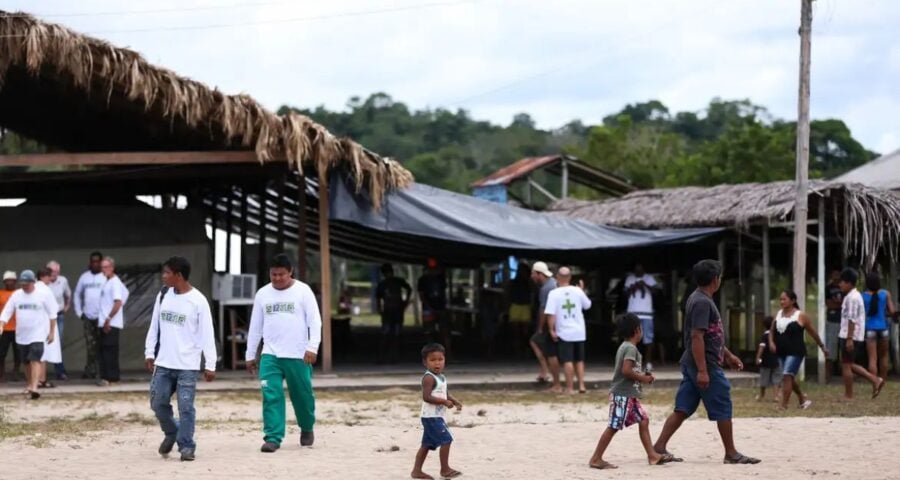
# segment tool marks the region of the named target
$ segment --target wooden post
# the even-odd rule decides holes
[[[267,193],[268,181],[263,184],[259,198],[259,239],[257,265],[257,275],[260,285],[265,284],[267,259]]]
[[[563,155],[561,163],[561,199],[565,200],[568,197],[569,181],[568,162]]]
[[[671,304],[671,325],[674,331],[679,331],[679,313],[678,288],[679,284],[678,271],[673,268],[670,273],[670,278],[671,286],[670,284]],[[675,352],[668,352],[670,355]]]
[[[826,241],[825,208],[825,197],[820,195],[818,203],[818,228],[817,249],[818,253],[817,258],[817,325],[818,332],[825,332],[826,330],[826,307],[825,303],[826,289],[826,276],[825,253]],[[825,366],[826,360],[824,353],[817,347],[817,370],[818,382],[823,385],[827,383],[826,378],[826,370]],[[824,334],[820,333],[820,337]]]
[[[213,196],[211,211],[211,222],[212,230],[211,228],[212,258],[212,269],[215,273],[219,271],[216,264],[217,256],[217,241],[218,235],[217,230],[218,202],[218,197],[215,192],[211,195]]]
[[[417,280],[415,276],[414,267],[411,265],[407,265],[407,277],[408,283],[412,286],[412,297],[411,302],[413,306],[414,323],[417,327],[422,325],[421,305],[417,285]]]
[[[812,0],[801,0],[802,5],[800,34],[801,38],[800,74],[799,83],[796,155],[796,179],[797,185],[794,214],[795,229],[794,227],[793,288],[797,295],[801,309],[805,309],[806,295],[806,275],[808,215],[808,187],[809,136],[810,56],[811,44]]]
[[[891,342],[893,346],[893,364],[895,372],[900,372],[900,336],[898,326],[896,323],[890,321]],[[890,262],[888,284],[888,290],[890,293],[896,304],[898,297],[898,266],[896,262]]]
[[[763,263],[763,293],[762,297],[764,315],[771,315],[770,287],[770,252],[769,227],[766,223],[763,227],[762,235]]]
[[[318,178],[319,186],[319,197],[318,201],[319,211],[319,222],[321,273],[321,308],[323,328],[322,339],[323,372],[329,373],[333,370],[332,357],[331,293],[331,266],[330,257],[329,214],[328,179],[327,170],[320,166]]]
[[[245,186],[241,188],[240,237],[240,247],[241,265],[240,272],[244,274],[249,267],[246,258],[244,254],[248,236],[248,201],[249,197],[247,188]]]
[[[730,344],[731,339],[730,335],[730,318],[727,309],[727,299],[725,285],[725,280],[726,248],[725,241],[721,240],[718,245],[718,259],[722,267],[722,275],[721,284],[719,292],[720,302],[719,308],[721,317],[722,317],[723,326]],[[725,345],[730,349],[732,345]]]
[[[284,218],[285,199],[284,199],[286,188],[286,172],[279,177],[277,191],[278,196],[276,204],[277,206],[277,231],[276,236],[277,249],[276,253],[280,254],[284,253],[285,245]]]
[[[299,190],[298,199],[298,257],[297,261],[298,269],[298,279],[308,283],[307,246],[307,223],[306,200],[306,180],[305,175],[301,174],[298,177],[298,184]]]
[[[226,260],[225,271],[227,273],[231,273],[232,244],[233,214],[233,190],[229,187],[226,198],[227,199],[226,220],[226,230],[225,234],[226,240],[226,249],[225,256]]]

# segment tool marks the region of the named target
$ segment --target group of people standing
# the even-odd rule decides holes
[[[66,278],[60,274],[60,263],[52,261],[38,271],[24,270],[18,274],[9,270],[3,274],[4,289],[0,291],[0,323],[3,329],[3,335],[0,341],[0,379],[5,378],[5,360],[8,349],[15,344],[13,377],[17,377],[20,363],[26,365],[27,394],[32,400],[40,397],[39,388],[54,388],[53,380],[47,380],[47,365],[52,363],[57,380],[68,380],[62,354],[62,337],[65,326],[65,315],[73,305],[77,315],[83,320],[87,361],[84,377],[93,378],[99,372],[99,380],[104,386],[119,380],[119,332],[124,326],[123,307],[128,297],[128,291],[115,273],[115,261],[110,257],[104,257],[97,251],[90,256],[90,267],[81,277],[73,293]]]
[[[776,400],[782,410],[788,408],[792,392],[796,393],[799,407],[806,410],[813,402],[805,395],[796,379],[806,355],[805,333],[809,334],[827,358],[826,373],[830,376],[834,360],[840,357],[846,399],[853,398],[853,377],[858,374],[872,384],[872,399],[879,395],[887,378],[890,320],[896,313],[890,293],[882,288],[878,272],[872,272],[866,275],[864,292],[857,291],[858,275],[855,269],[833,270],[827,290],[828,296],[826,303],[828,310],[825,338],[821,338],[807,314],[801,310],[795,293],[788,289],[780,294],[780,309],[775,316],[766,318],[764,324],[766,328],[757,348],[756,362],[760,367],[759,400],[765,399],[766,387],[774,387]]]

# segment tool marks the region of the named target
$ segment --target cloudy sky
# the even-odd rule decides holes
[[[141,52],[150,61],[232,93],[247,92],[273,110],[284,104],[342,109],[350,96],[383,91],[415,108],[438,107],[468,109],[473,117],[507,125],[516,112],[529,112],[541,127],[554,128],[576,118],[590,124],[632,102],[659,99],[673,110],[700,110],[715,96],[730,99],[749,98],[783,119],[796,117],[800,0],[470,0],[290,0],[137,0],[128,2],[107,0],[0,0],[0,10],[23,10]],[[900,147],[900,28],[900,2],[893,0],[817,0],[814,7],[811,110],[813,118],[841,117],[867,148],[883,153]]]

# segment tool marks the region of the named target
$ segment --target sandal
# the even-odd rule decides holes
[[[601,461],[600,463],[596,464],[589,464],[590,468],[597,469],[615,469],[619,468],[617,466],[606,461]]]
[[[546,377],[542,376],[538,376],[536,379],[536,383],[539,385],[544,385],[548,383],[549,383],[549,379]]]
[[[440,477],[442,480],[445,479],[449,479],[456,478],[462,475],[462,472],[454,470],[451,470],[449,473],[445,474],[441,474]]]
[[[666,462],[669,463],[677,463],[684,462],[684,458],[677,457],[673,454],[667,451],[659,452],[657,451],[656,453],[663,456],[668,456],[671,458]]]
[[[35,400],[39,399],[41,395],[39,392],[35,391],[30,391],[30,390],[26,393],[31,396],[30,397],[31,400]]]
[[[38,388],[55,388],[56,386],[52,382],[48,381],[42,381],[38,383]]]
[[[660,460],[656,463],[655,464],[651,463],[650,465],[654,465],[655,466],[660,465],[664,465],[668,463],[672,463],[676,459],[673,455],[669,453],[664,453],[666,454],[662,454]]]
[[[762,460],[751,457],[746,456],[738,452],[734,457],[725,456],[723,463],[726,464],[758,464]]]

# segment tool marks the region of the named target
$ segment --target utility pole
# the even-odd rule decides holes
[[[796,157],[796,183],[797,189],[794,216],[795,222],[794,237],[793,288],[797,295],[801,310],[805,309],[806,291],[807,235],[808,211],[808,184],[809,138],[810,61],[812,10],[812,0],[801,0],[801,24],[799,32],[801,40],[797,132]]]

